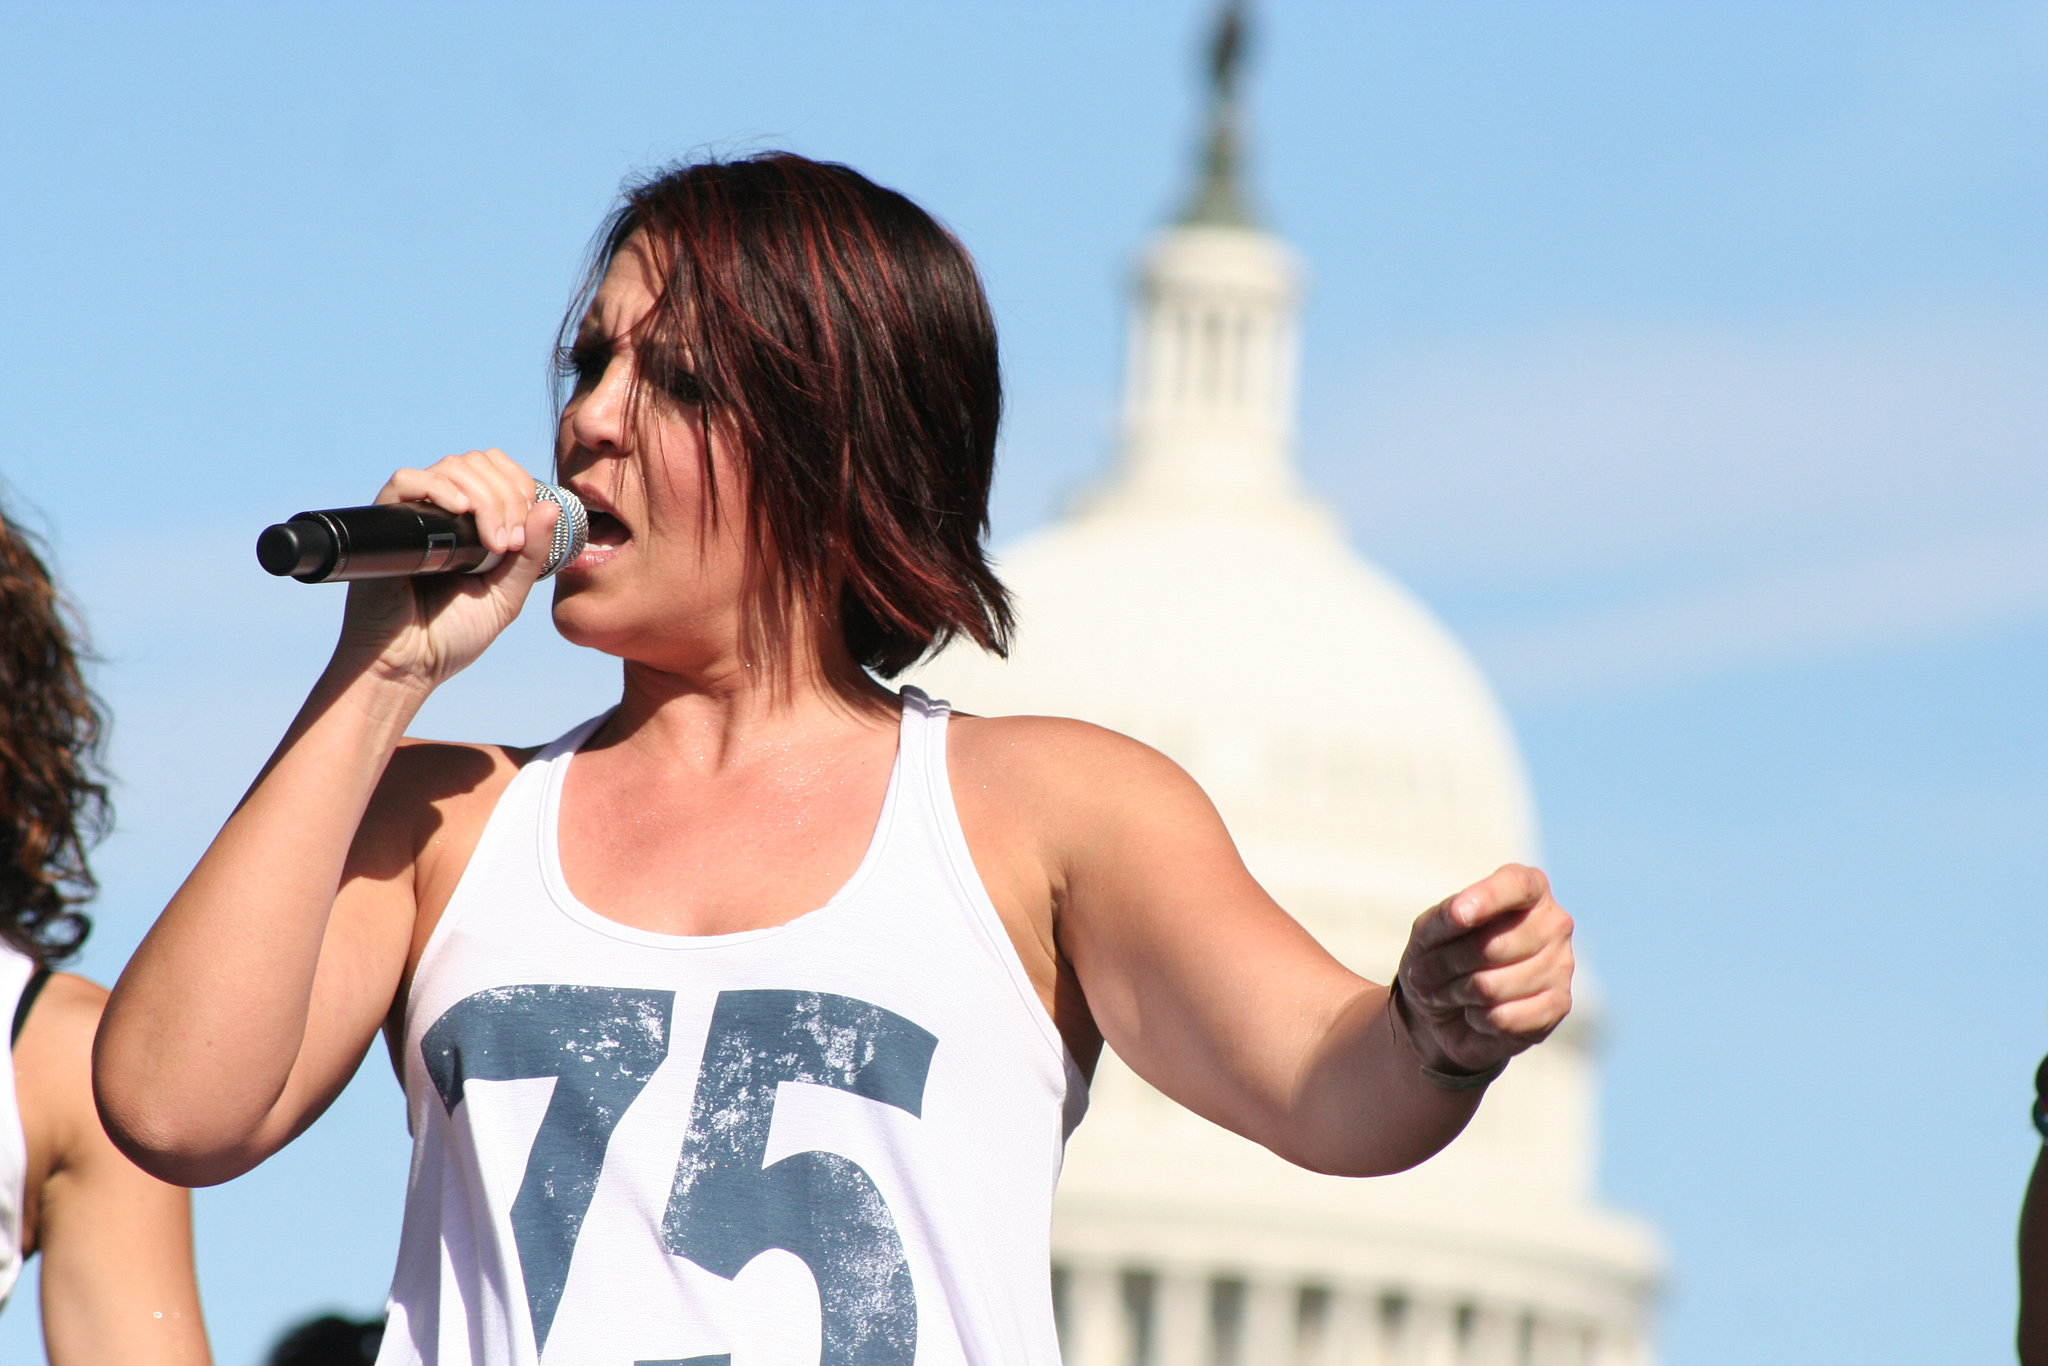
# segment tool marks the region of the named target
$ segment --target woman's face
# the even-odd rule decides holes
[[[755,569],[747,550],[746,488],[738,461],[716,434],[707,444],[703,407],[662,392],[653,382],[641,385],[637,403],[630,400],[639,376],[633,331],[656,301],[661,275],[637,235],[617,254],[595,295],[573,346],[574,388],[559,422],[556,453],[559,481],[583,499],[590,513],[589,548],[556,576],[552,615],[559,631],[570,641],[668,670],[689,671],[730,655],[743,634]],[[716,519],[708,498],[716,487]]]

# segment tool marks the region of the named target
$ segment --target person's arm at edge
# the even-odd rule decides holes
[[[106,997],[105,990],[78,976],[55,974],[37,998],[13,1050],[16,1086],[32,1156],[31,1171],[40,1173],[35,1199],[34,1249],[41,1255],[41,1307],[44,1340],[50,1366],[90,1366],[111,1361],[147,1366],[208,1366],[211,1361],[195,1278],[188,1190],[161,1182],[139,1169],[115,1148],[98,1119],[90,1084],[90,1050]]]
[[[2048,1144],[2044,1144],[2035,1162],[2022,1207],[2018,1236],[2019,1306],[2017,1336],[2018,1355],[2022,1366],[2048,1366]]]

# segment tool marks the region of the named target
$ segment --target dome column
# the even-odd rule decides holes
[[[1062,1355],[1065,1366],[1134,1366],[1135,1345],[1122,1290],[1122,1277],[1117,1269],[1105,1264],[1085,1263],[1070,1265],[1066,1273],[1066,1322],[1062,1324]]]
[[[1552,1318],[1538,1317],[1534,1323],[1531,1335],[1530,1366],[1581,1366],[1585,1358],[1586,1348],[1582,1333]]]
[[[1236,1366],[1295,1366],[1297,1339],[1297,1321],[1298,1289],[1291,1281],[1268,1274],[1250,1276],[1245,1286]]]
[[[1609,1323],[1603,1325],[1594,1331],[1588,1355],[1589,1366],[1645,1366],[1649,1359],[1642,1336],[1625,1325]]]
[[[1518,1366],[1519,1360],[1517,1350],[1521,1325],[1519,1316],[1509,1309],[1501,1306],[1481,1306],[1472,1316],[1462,1359],[1471,1366]]]
[[[1460,1366],[1455,1312],[1447,1301],[1432,1295],[1409,1298],[1401,1321],[1396,1359],[1400,1366]]]
[[[1333,1292],[1327,1312],[1323,1361],[1316,1366],[1396,1366],[1387,1350],[1389,1334],[1382,1306],[1383,1296],[1379,1286],[1354,1285],[1340,1288]]]
[[[1168,1265],[1158,1271],[1152,1303],[1152,1366],[1211,1366],[1215,1356],[1211,1298],[1211,1278],[1204,1269]]]

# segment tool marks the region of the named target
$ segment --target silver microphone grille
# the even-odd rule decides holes
[[[562,510],[554,526],[549,557],[539,577],[546,578],[573,561],[582,553],[588,541],[588,514],[581,500],[573,493],[561,487],[544,483],[536,483],[535,497],[555,502]]]

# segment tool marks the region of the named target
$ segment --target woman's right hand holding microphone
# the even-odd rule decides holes
[[[427,501],[451,513],[472,515],[484,546],[506,557],[482,574],[433,574],[405,578],[360,580],[350,583],[342,631],[329,672],[366,673],[428,692],[474,661],[514,619],[547,563],[552,532],[561,510],[552,502],[535,499],[536,480],[501,451],[494,448],[447,456],[427,468],[397,470],[379,493],[375,502]]]
[[[474,517],[480,541],[505,557],[489,571],[353,581],[334,657],[267,766],[131,959],[108,1006],[96,1048],[96,1086],[102,1122],[130,1159],[175,1184],[208,1184],[239,1175],[290,1140],[340,1092],[390,1011],[414,938],[414,880],[387,876],[390,864],[406,859],[430,794],[415,771],[387,785],[391,760],[414,714],[434,688],[475,659],[516,615],[546,563],[558,507],[535,499],[535,481],[501,451],[482,449],[393,474],[377,502],[421,501]]]

